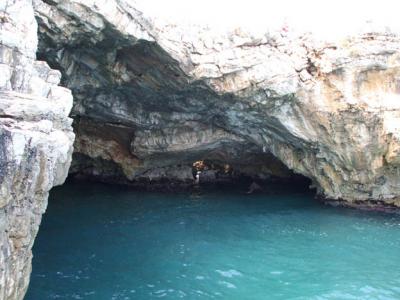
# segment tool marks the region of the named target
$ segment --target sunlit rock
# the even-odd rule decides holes
[[[22,299],[29,281],[31,249],[51,187],[64,182],[71,160],[73,135],[68,115],[71,109],[76,133],[75,158],[71,173],[77,176],[93,176],[104,181],[144,185],[166,182],[193,184],[229,177],[234,179],[241,173],[254,179],[291,178],[290,169],[311,179],[320,196],[336,204],[364,207],[400,206],[400,173],[399,110],[400,46],[397,11],[382,3],[389,16],[376,12],[379,20],[364,22],[354,14],[354,10],[335,5],[329,10],[322,3],[298,2],[289,6],[286,0],[277,6],[281,12],[289,11],[292,19],[286,18],[275,9],[240,1],[227,5],[226,1],[198,3],[198,7],[177,1],[168,1],[82,0],[7,0],[0,3],[0,244],[0,299]],[[364,3],[355,7],[357,12],[374,13],[374,6]],[[209,167],[199,170],[194,167],[198,161],[207,161]],[[203,22],[209,11],[216,21]],[[309,14],[298,12],[306,6]]]
[[[52,69],[44,62],[35,60],[37,43],[37,27],[32,6],[30,1],[7,1],[0,3],[0,299],[23,299],[29,282],[32,255],[31,250],[42,216],[46,208],[48,192],[52,187],[63,183],[67,175],[71,160],[73,140],[74,136],[71,125],[72,120],[68,118],[72,105],[72,95],[68,89],[58,86],[61,76],[60,72]]]
[[[329,24],[331,14],[319,15],[313,22],[297,17],[292,8],[287,9],[293,17],[292,24],[286,19],[255,22],[256,9],[232,4],[233,13],[240,13],[240,7],[251,10],[255,18],[232,19],[228,12],[225,22],[204,21],[188,8],[182,7],[185,15],[173,10],[174,0],[163,9],[146,1],[129,2],[125,1],[90,2],[84,1],[54,1],[49,4],[36,0],[35,8],[40,30],[39,55],[64,73],[63,84],[73,91],[75,98],[73,114],[86,124],[103,124],[108,127],[107,134],[88,130],[77,122],[76,152],[92,159],[99,158],[113,163],[121,169],[124,177],[131,181],[152,168],[191,163],[218,151],[226,153],[218,158],[234,164],[250,153],[271,153],[292,170],[310,178],[321,196],[350,204],[356,201],[382,201],[397,205],[400,191],[398,166],[399,82],[399,39],[392,19],[386,17],[390,29],[373,22],[362,22],[361,18],[344,16],[340,26],[335,21],[336,35]],[[367,4],[360,9],[360,14],[374,11],[372,6]],[[90,173],[107,173],[92,166]],[[321,25],[313,26],[317,19]]]

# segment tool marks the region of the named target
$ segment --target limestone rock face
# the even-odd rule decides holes
[[[0,4],[0,299],[22,299],[28,285],[32,255],[31,249],[51,187],[64,181],[70,165],[74,135],[68,115],[72,109],[76,129],[75,160],[71,172],[124,183],[163,181],[189,182],[193,181],[192,162],[206,159],[229,167],[242,174],[258,178],[291,177],[290,169],[311,179],[321,196],[338,204],[365,206],[400,206],[400,34],[381,27],[334,39],[296,31],[285,25],[259,30],[244,27],[221,28],[185,23],[156,15],[143,4],[148,0],[2,0]],[[208,170],[202,181],[213,181],[217,176],[216,170]]]
[[[114,172],[131,181],[154,168],[167,167],[207,157],[238,163],[252,157],[256,165],[262,165],[271,175],[270,164],[257,158],[266,153],[277,158],[292,170],[310,178],[321,196],[351,205],[388,204],[400,205],[399,139],[400,111],[399,63],[400,45],[399,35],[384,29],[369,29],[342,38],[322,40],[309,33],[291,31],[290,27],[282,26],[265,32],[236,28],[221,31],[211,26],[189,25],[152,15],[152,11],[140,10],[140,2],[117,0],[110,1],[54,0],[50,2],[35,0],[34,4],[40,32],[39,55],[63,73],[63,84],[73,91],[75,99],[73,115],[78,117],[76,151],[89,172],[106,175]]]
[[[31,1],[27,0],[6,0],[0,2],[0,299],[23,299],[29,282],[32,255],[31,250],[42,216],[46,208],[48,192],[52,187],[63,183],[67,175],[71,159],[74,136],[71,125],[72,120],[67,118],[72,106],[72,93],[65,88],[57,86],[61,77],[61,73],[50,68],[45,62],[36,60],[37,40],[37,26]]]

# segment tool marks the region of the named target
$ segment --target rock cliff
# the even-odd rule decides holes
[[[400,141],[400,35],[383,27],[368,29],[337,38],[295,30],[283,23],[278,26],[253,29],[245,26],[224,28],[164,18],[144,5],[147,1],[104,0],[4,0],[0,6],[0,299],[22,299],[29,281],[31,249],[51,187],[65,181],[71,160],[73,135],[69,116],[71,105],[76,136],[74,162],[70,172],[76,175],[94,176],[101,180],[148,185],[157,182],[193,183],[193,162],[206,160],[225,169],[227,176],[233,178],[239,174],[261,179],[274,177],[287,178],[293,176],[289,169],[311,179],[319,195],[334,204],[364,207],[400,207]],[[217,177],[211,171],[204,180],[213,180]]]
[[[117,177],[132,181],[148,176],[149,172],[156,177],[166,173],[164,169],[206,158],[232,164],[239,170],[243,170],[241,162],[250,165],[263,166],[263,170],[251,168],[250,173],[268,175],[277,173],[270,166],[275,157],[292,170],[311,179],[319,195],[336,203],[351,205],[387,204],[399,206],[399,130],[400,122],[399,53],[400,45],[398,35],[386,29],[367,29],[352,35],[334,39],[296,31],[285,25],[269,30],[252,31],[246,27],[223,30],[210,26],[187,24],[152,14],[151,10],[138,10],[145,1],[36,1],[35,8],[40,30],[39,56],[63,72],[63,84],[72,90],[75,98],[73,111],[76,121],[77,139],[75,145],[77,164],[72,170],[102,177]],[[271,157],[266,162],[264,156]]]
[[[6,0],[0,2],[0,299],[22,299],[27,289],[31,269],[32,247],[43,214],[46,208],[48,192],[52,187],[63,183],[67,175],[71,159],[74,136],[71,125],[72,120],[67,118],[72,106],[72,96],[70,90],[57,86],[61,77],[61,72],[51,69],[45,62],[36,60],[37,40],[37,26],[31,1],[25,0]]]

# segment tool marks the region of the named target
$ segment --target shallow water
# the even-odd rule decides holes
[[[400,299],[400,216],[374,213],[324,206],[313,200],[312,193],[286,188],[271,188],[271,193],[262,195],[246,195],[232,191],[182,194],[142,193],[119,187],[95,184],[68,184],[53,191],[34,248],[33,271],[29,290],[25,299],[32,300],[55,299],[180,299],[377,299]]]

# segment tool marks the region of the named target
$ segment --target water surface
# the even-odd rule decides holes
[[[209,299],[400,299],[400,216],[364,212],[321,205],[313,199],[312,193],[286,188],[271,188],[270,194],[248,195],[232,191],[199,193],[171,194],[137,192],[126,188],[96,184],[75,184],[66,185],[53,191],[34,247],[33,272],[26,300],[65,299]]]

